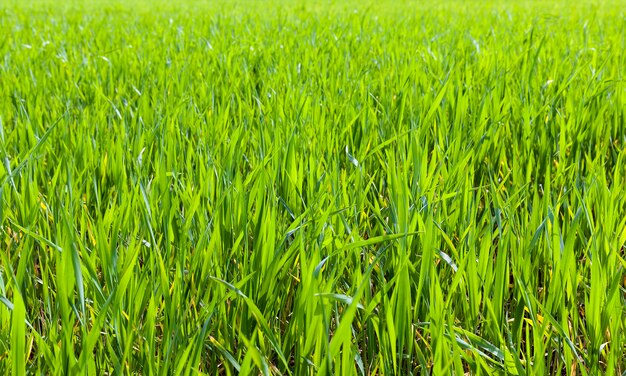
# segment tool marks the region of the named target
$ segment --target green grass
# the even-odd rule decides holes
[[[101,0],[96,4],[39,2],[0,4],[0,350],[0,374],[103,374],[464,375],[623,375],[626,371],[626,9],[625,2],[465,2],[449,0],[440,4],[339,2],[203,3],[187,0],[181,6],[146,0],[131,5]]]

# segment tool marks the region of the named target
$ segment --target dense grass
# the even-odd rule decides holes
[[[126,5],[101,2],[97,5],[38,3],[0,6],[0,373],[88,374],[409,374],[614,375],[626,373],[626,332],[626,20],[623,3],[471,3],[448,1],[438,6],[415,3],[283,3],[198,4],[190,0],[183,5],[149,2]]]

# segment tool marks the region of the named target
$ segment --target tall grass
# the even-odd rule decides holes
[[[626,21],[624,3],[470,3],[447,1],[440,5],[412,3],[294,2],[219,4],[142,2],[126,5],[102,0],[94,4],[37,2],[0,4],[0,320],[0,373],[5,374],[340,374],[381,375],[404,374],[616,375],[626,373]]]

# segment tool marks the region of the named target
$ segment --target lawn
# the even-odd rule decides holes
[[[96,1],[6,0],[0,8],[0,374],[291,375],[625,375],[626,366],[626,1],[355,1],[303,0],[244,1]]]

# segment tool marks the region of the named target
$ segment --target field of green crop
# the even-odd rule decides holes
[[[291,375],[625,375],[626,363],[626,1],[487,2],[275,0],[270,2],[131,1],[7,1],[0,9],[0,374]]]

